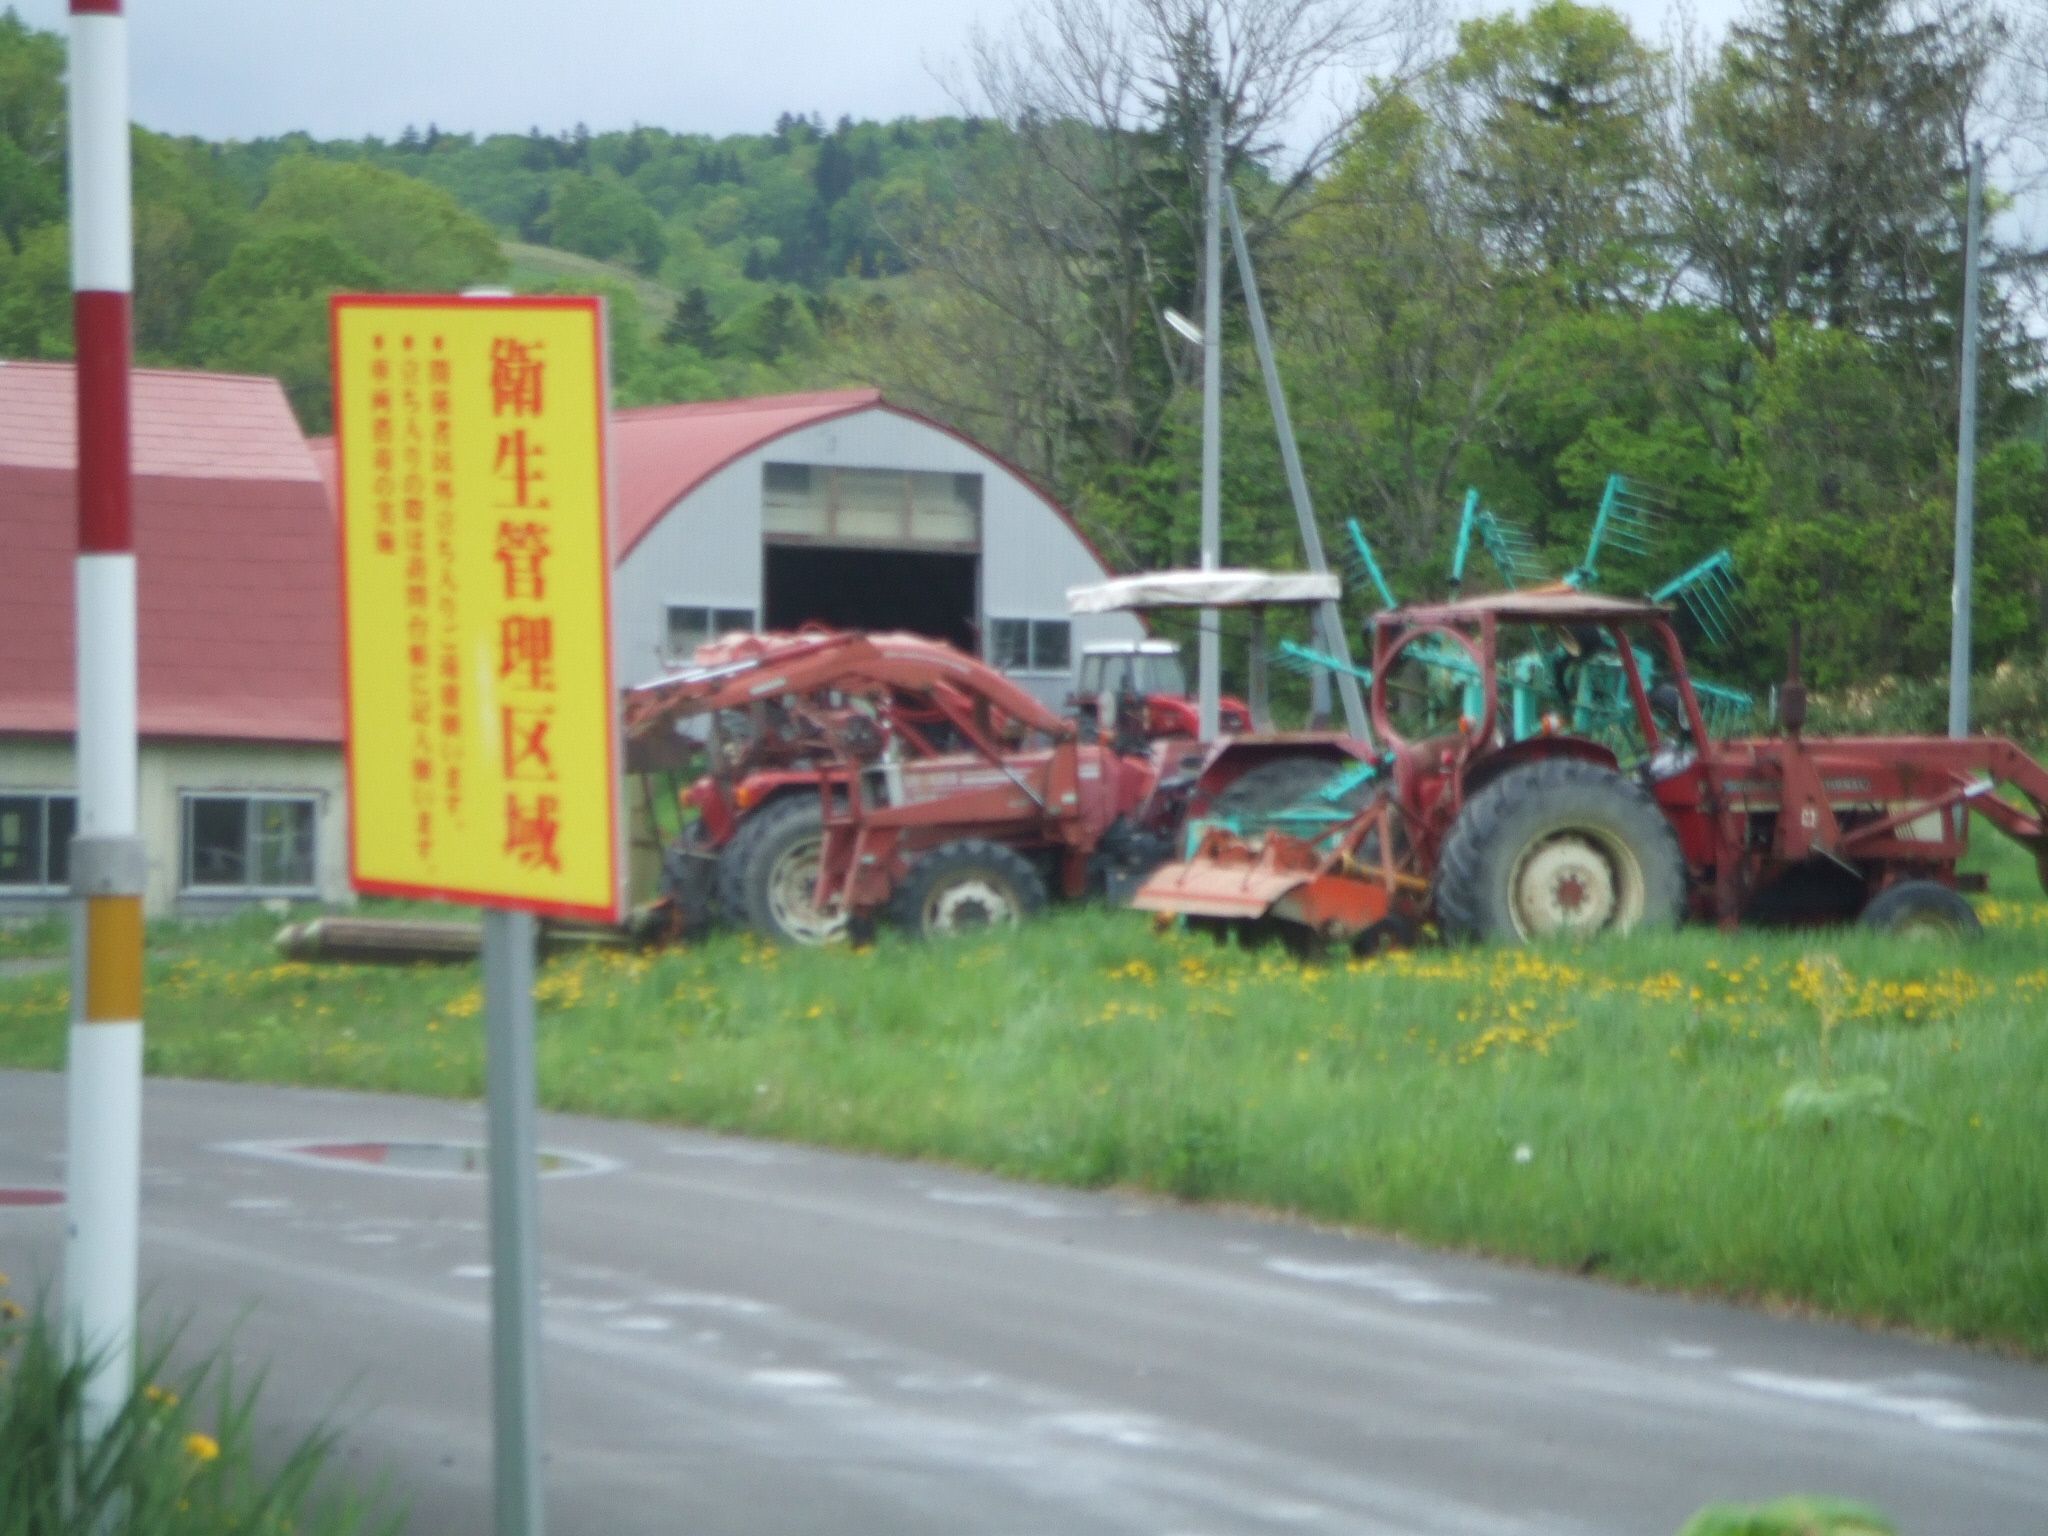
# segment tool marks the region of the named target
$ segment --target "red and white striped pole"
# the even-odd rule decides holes
[[[95,1366],[84,1395],[84,1433],[97,1439],[132,1391],[138,1255],[144,856],[138,828],[136,579],[131,507],[130,400],[132,255],[127,30],[121,0],[70,0],[69,147],[77,409],[78,554],[76,596],[78,834],[71,853],[72,890],[77,899],[67,1093],[67,1244],[63,1285],[67,1346]]]

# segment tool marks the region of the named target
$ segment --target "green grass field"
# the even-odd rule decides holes
[[[2048,917],[2023,859],[1997,863],[1984,940],[1965,948],[1903,944],[1856,932],[1725,936],[1701,930],[1570,951],[1430,950],[1376,961],[1304,966],[1280,952],[1224,950],[1125,913],[1073,911],[990,941],[927,948],[887,940],[869,952],[775,952],[742,937],[671,953],[588,952],[549,962],[540,980],[540,1087],[549,1106],[954,1161],[1030,1178],[1239,1202],[1630,1281],[1814,1308],[2048,1357],[2048,1189],[2039,1094],[2048,1077]],[[279,963],[268,947],[274,920],[253,916],[207,929],[158,929],[147,1004],[151,1073],[474,1097],[483,1088],[480,1001],[473,968],[393,970]],[[0,1065],[56,1068],[63,1058],[64,975],[0,978]]]

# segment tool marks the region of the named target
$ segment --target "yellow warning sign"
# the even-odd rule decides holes
[[[343,553],[351,858],[356,889],[613,920],[620,906],[615,697],[611,675],[603,315],[598,299],[338,297],[332,307],[337,453]]]

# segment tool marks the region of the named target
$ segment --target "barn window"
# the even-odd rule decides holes
[[[685,659],[700,645],[726,634],[753,631],[756,627],[756,612],[750,608],[671,604],[667,608],[667,635],[669,655]]]
[[[200,893],[306,893],[314,890],[316,805],[312,796],[188,794],[184,798],[184,889]]]
[[[1023,619],[997,618],[989,622],[990,659],[1000,670],[1065,673],[1071,665],[1071,625],[1066,619]]]
[[[69,846],[76,827],[76,802],[73,794],[52,792],[17,792],[0,795],[0,893],[62,889],[69,884]]]
[[[959,548],[976,548],[980,539],[983,479],[979,474],[819,466],[770,462],[763,469],[763,534],[795,542]]]

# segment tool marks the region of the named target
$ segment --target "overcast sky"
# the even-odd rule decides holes
[[[253,138],[301,128],[321,137],[396,136],[408,123],[474,131],[560,130],[582,121],[595,130],[644,124],[714,134],[766,131],[784,110],[883,119],[953,110],[939,73],[960,56],[976,23],[1000,31],[1017,13],[1015,0],[464,0],[131,0],[134,117],[153,129],[218,138]],[[1664,31],[1670,0],[1608,0],[1653,38]],[[65,24],[64,0],[13,0],[27,21],[56,30]],[[1701,24],[1718,28],[1741,0],[1693,0]]]

